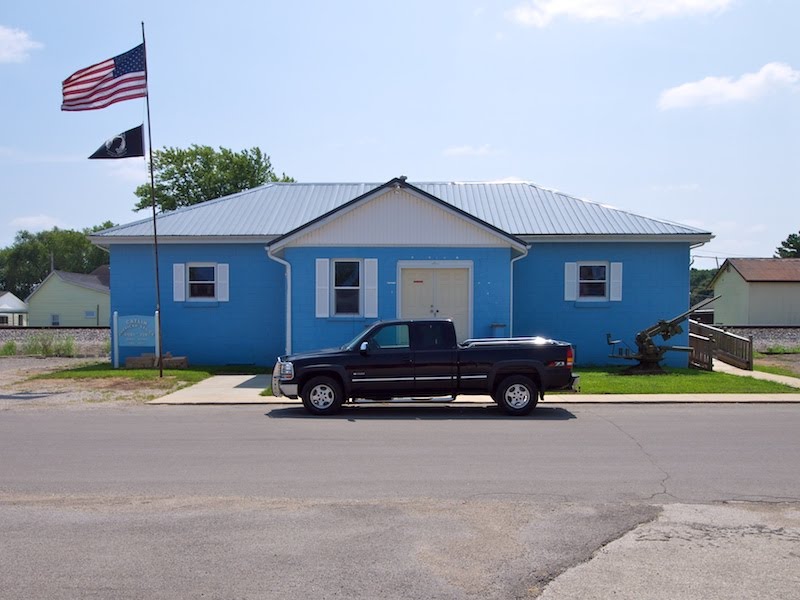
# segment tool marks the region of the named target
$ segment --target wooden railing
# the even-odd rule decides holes
[[[689,337],[692,350],[689,361],[691,367],[709,371],[713,370],[714,342],[712,338],[690,333]]]
[[[707,352],[703,338],[709,339],[713,346],[712,353],[714,358],[742,369],[753,370],[753,349],[752,336],[747,338],[729,333],[721,329],[690,320],[690,344],[693,349],[692,362],[696,351],[701,361],[701,356]]]

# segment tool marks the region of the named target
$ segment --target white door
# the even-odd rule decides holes
[[[449,318],[454,322],[457,338],[460,342],[470,336],[469,310],[469,270],[465,268],[401,268],[401,282],[402,288],[400,317],[409,319],[420,318]]]

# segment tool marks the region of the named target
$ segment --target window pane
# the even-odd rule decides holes
[[[189,282],[215,282],[215,268],[212,266],[198,266],[196,267],[189,267]]]
[[[359,262],[353,261],[340,261],[335,263],[335,287],[359,287],[360,283],[359,272]]]
[[[376,347],[386,349],[409,348],[409,334],[408,325],[393,325],[382,328],[372,338]]]
[[[581,297],[605,297],[606,294],[605,289],[605,283],[585,283],[581,282],[579,288]]]
[[[605,281],[606,277],[606,266],[602,265],[582,265],[580,268],[580,280],[585,281],[589,280],[594,281]]]
[[[420,325],[418,329],[419,334],[419,338],[417,342],[419,344],[418,349],[449,349],[455,347],[455,341],[452,335],[452,328],[443,323],[432,323],[430,324]]]
[[[359,290],[339,289],[335,291],[335,314],[359,314]]]
[[[215,285],[212,283],[190,283],[189,288],[189,296],[195,298],[215,298]]]

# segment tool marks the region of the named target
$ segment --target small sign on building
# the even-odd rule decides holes
[[[113,316],[114,367],[119,368],[119,347],[138,347],[153,348],[154,352],[158,355],[157,319],[156,315],[119,315],[116,311]]]

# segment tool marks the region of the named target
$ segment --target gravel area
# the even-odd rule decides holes
[[[140,405],[149,400],[167,394],[178,387],[174,380],[170,378],[145,384],[125,377],[96,379],[30,379],[34,376],[54,371],[98,362],[98,358],[28,357],[0,357],[0,412],[7,410],[35,410],[56,406],[65,408],[86,410],[112,406],[119,407]]]
[[[741,327],[725,327],[724,329],[731,333],[745,337],[753,336],[754,349],[760,352],[772,347],[796,348],[800,347],[800,327],[782,328],[769,328],[755,327],[751,328]]]
[[[65,327],[57,328],[9,327],[0,327],[0,346],[10,341],[14,341],[18,349],[23,348],[29,339],[43,336],[57,340],[72,339],[77,356],[88,357],[100,357],[107,356],[110,346],[110,330],[106,328],[69,328]]]

